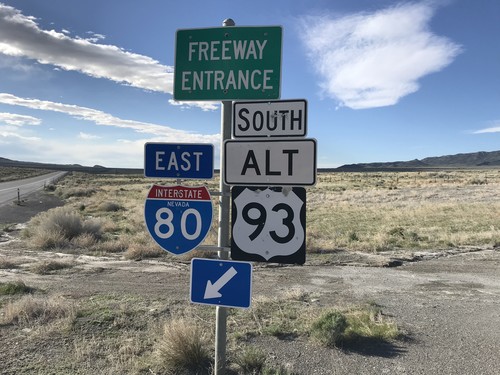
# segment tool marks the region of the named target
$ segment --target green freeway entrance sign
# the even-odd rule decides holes
[[[174,85],[174,99],[182,101],[199,100],[279,99],[280,94],[282,44],[282,26],[267,26],[265,27],[227,27],[198,29],[178,30],[176,36],[176,47]]]

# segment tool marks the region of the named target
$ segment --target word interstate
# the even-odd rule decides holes
[[[178,186],[174,188],[168,187],[159,186],[155,186],[155,189],[152,189],[152,193],[150,194],[150,198],[155,198],[178,199],[183,199],[187,200],[192,199],[207,199],[204,195],[202,190],[195,190]]]

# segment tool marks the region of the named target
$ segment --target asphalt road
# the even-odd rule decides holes
[[[56,181],[64,176],[68,172],[55,172],[27,179],[25,179],[0,183],[0,206],[7,204],[18,199],[18,191],[21,200],[28,195],[42,189],[45,185]]]

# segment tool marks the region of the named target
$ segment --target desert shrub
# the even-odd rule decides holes
[[[25,283],[21,281],[16,281],[14,282],[0,283],[0,295],[12,295],[30,293],[34,290],[33,289],[25,285]]]
[[[149,244],[138,243],[134,243],[129,246],[127,250],[124,254],[125,259],[132,260],[140,260],[148,258],[155,258],[163,256],[165,253],[164,251],[159,249],[156,247]]]
[[[79,213],[72,211],[65,207],[59,207],[38,215],[30,221],[24,235],[30,239],[29,243],[31,246],[43,249],[50,249],[68,246],[71,241],[78,237],[83,235],[93,237],[96,241],[102,235],[101,222],[96,219],[88,219],[84,221]]]
[[[71,243],[75,248],[84,249],[92,249],[96,246],[98,242],[98,238],[95,236],[89,233],[82,233],[82,234],[72,239]]]
[[[80,215],[65,208],[57,208],[47,212],[44,218],[40,221],[39,228],[42,231],[47,231],[60,232],[64,238],[70,240],[83,232],[83,228],[82,219]]]
[[[243,374],[247,374],[249,375],[256,374],[260,374],[263,372],[266,360],[266,354],[260,349],[254,346],[249,346],[239,351],[239,354],[235,357],[234,361],[241,369]]]
[[[98,206],[98,210],[100,211],[107,212],[115,212],[123,210],[125,210],[125,208],[120,204],[115,202],[109,201],[107,201],[102,203]]]
[[[469,180],[469,184],[474,185],[482,185],[487,184],[487,180],[485,179],[476,178]]]
[[[56,189],[56,185],[52,184],[49,184],[44,187],[44,190],[50,192],[54,192]]]
[[[101,237],[102,233],[102,222],[100,219],[94,218],[90,218],[85,220],[84,220],[82,224],[82,233],[80,234],[87,234],[92,236],[98,239]]]
[[[30,239],[29,244],[31,247],[38,248],[45,250],[58,248],[62,248],[68,245],[69,241],[65,238],[63,233],[59,231],[55,230],[47,230],[45,231],[41,230],[37,230],[29,235]]]
[[[106,253],[120,253],[125,252],[128,248],[130,243],[130,239],[125,236],[114,239],[108,239],[100,242],[93,247],[94,250],[99,252]]]
[[[343,335],[348,325],[347,319],[345,315],[339,311],[333,310],[322,314],[318,319],[313,322],[311,329],[311,335],[323,345],[328,346],[336,346],[342,341]]]
[[[10,324],[28,325],[37,324],[43,324],[58,319],[70,317],[74,315],[74,307],[66,301],[60,298],[50,297],[51,298],[41,297],[24,296],[21,299],[7,303],[4,308],[3,324]]]
[[[202,329],[193,321],[188,321],[184,319],[177,319],[171,321],[164,326],[163,334],[157,344],[156,350],[159,361],[169,374],[209,374],[212,364],[211,352],[208,345],[208,341],[203,333]]]
[[[380,307],[375,304],[370,304],[367,306],[346,312],[346,316],[348,325],[344,335],[344,340],[355,340],[361,337],[369,338],[384,341],[398,338],[401,334],[401,333],[396,323],[384,316]]]
[[[13,269],[18,268],[18,265],[13,262],[9,261],[8,259],[0,258],[0,269]]]
[[[311,336],[318,340],[321,344],[329,347],[344,343],[344,344],[353,343],[362,338],[364,339],[377,340],[381,342],[396,339],[401,337],[401,332],[395,322],[384,315],[379,305],[372,303],[364,306],[349,309],[343,312],[335,310],[326,312],[313,322],[311,329]]]
[[[60,196],[61,198],[66,199],[70,198],[71,197],[89,197],[96,193],[96,189],[92,188],[83,188],[78,187],[74,188],[69,188],[67,189],[59,188],[56,190],[56,194]]]
[[[42,275],[46,275],[54,272],[60,270],[70,268],[74,266],[74,264],[68,262],[52,261],[43,261],[39,263],[38,263],[31,267],[31,271],[38,274]]]

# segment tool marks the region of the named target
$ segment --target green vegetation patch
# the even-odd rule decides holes
[[[353,343],[362,339],[368,339],[381,342],[395,340],[403,335],[395,322],[384,315],[380,307],[374,303],[369,305],[356,308],[352,308],[345,311],[335,310],[326,311],[313,322],[311,326],[311,336],[321,344],[328,347],[334,347],[346,343]]]
[[[93,335],[98,334],[114,335],[122,330],[139,331],[145,329],[147,323],[144,318],[146,311],[146,307],[141,305],[137,305],[137,301],[126,298],[106,295],[95,296],[87,300],[82,300],[77,309],[72,329],[76,332]]]
[[[32,293],[34,289],[30,287],[26,286],[25,282],[19,281],[14,281],[16,282],[12,282],[0,283],[0,296],[5,295],[16,295],[21,294]]]

